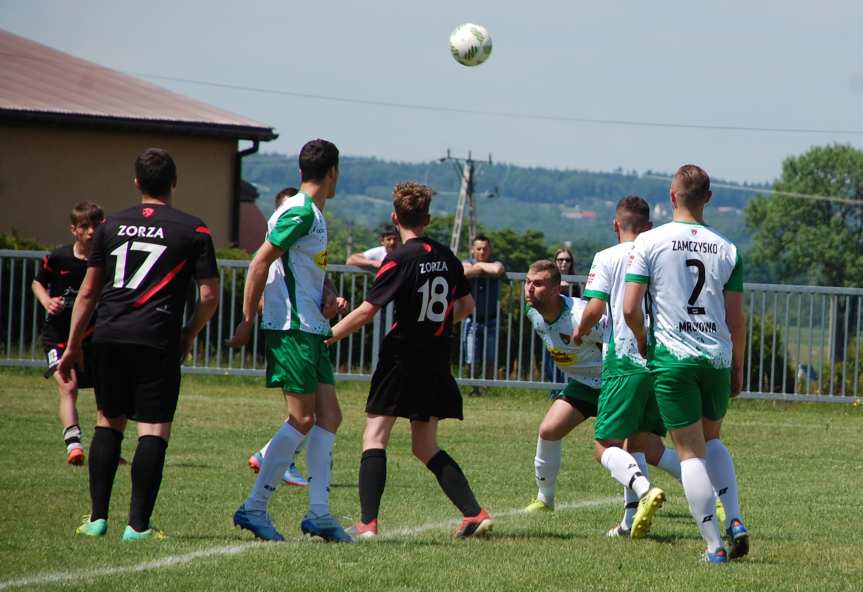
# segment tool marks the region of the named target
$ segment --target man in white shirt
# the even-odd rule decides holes
[[[380,245],[351,255],[347,259],[346,264],[360,267],[369,270],[377,270],[385,257],[401,244],[398,232],[394,225],[384,225],[379,233]]]

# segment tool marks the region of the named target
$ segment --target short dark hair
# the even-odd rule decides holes
[[[135,159],[135,174],[143,194],[155,197],[162,197],[170,195],[171,190],[177,181],[177,172],[175,162],[168,152],[159,148],[148,148]]]
[[[316,139],[308,142],[302,147],[299,156],[299,165],[302,181],[318,181],[324,178],[328,171],[334,166],[338,169],[339,157],[339,152],[336,146],[331,142],[321,139]]]
[[[529,272],[535,272],[533,273],[544,272],[549,273],[553,285],[560,285],[561,281],[561,274],[555,263],[549,260],[544,259],[536,261],[530,265]]]
[[[683,206],[691,206],[700,205],[706,202],[710,193],[710,180],[708,174],[699,166],[692,164],[687,164],[680,167],[674,175],[672,183],[676,196]]]
[[[383,225],[380,229],[379,233],[379,237],[382,239],[388,236],[399,236],[399,233],[397,229],[394,225],[388,224],[387,225]]]
[[[96,225],[101,224],[104,220],[104,212],[98,204],[88,201],[82,201],[75,205],[71,211],[70,216],[70,221],[72,225],[77,225],[84,221],[88,222],[92,225]]]
[[[488,244],[491,245],[491,240],[486,235],[480,234],[478,234],[472,239],[471,244],[472,244],[478,241],[490,243]]]
[[[650,220],[650,206],[641,196],[631,195],[623,198],[618,202],[616,209],[616,215],[620,228],[625,231],[632,232],[640,232],[646,227]]]
[[[430,204],[433,192],[429,186],[414,182],[404,182],[396,185],[393,191],[393,206],[400,224],[407,228],[416,228],[427,224]]]
[[[285,200],[296,195],[299,192],[297,188],[293,187],[287,187],[278,192],[274,199],[274,204],[276,208],[279,208]]]

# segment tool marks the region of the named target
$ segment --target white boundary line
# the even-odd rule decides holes
[[[65,583],[121,574],[142,572],[174,567],[194,562],[200,559],[243,554],[251,550],[269,550],[277,547],[256,541],[209,548],[184,554],[168,556],[160,559],[132,565],[116,566],[84,570],[61,572],[48,572],[23,578],[0,581],[0,591],[16,587]],[[405,538],[429,531],[443,529],[458,526],[459,520],[423,524],[414,527],[394,529],[381,538]],[[556,511],[576,510],[606,505],[620,501],[620,496],[574,502],[565,502],[556,505]],[[506,518],[525,514],[524,509],[512,509],[507,511],[497,512],[493,515],[494,519]]]

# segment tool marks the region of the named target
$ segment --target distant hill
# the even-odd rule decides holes
[[[668,180],[670,174],[648,171],[642,175],[625,171],[601,172],[524,167],[505,164],[482,164],[478,169],[475,186],[480,223],[489,228],[535,229],[542,231],[549,244],[583,240],[599,243],[609,243],[614,240],[610,223],[617,200],[626,195],[640,195],[653,205],[655,222],[660,223],[670,219],[668,203]],[[415,180],[429,185],[437,192],[431,213],[439,215],[454,213],[460,182],[460,169],[451,162],[404,163],[361,157],[342,157],[340,163],[339,196],[328,207],[336,219],[373,229],[388,219],[392,187],[400,181]],[[296,156],[276,154],[259,154],[244,159],[243,178],[259,186],[262,195],[258,205],[266,215],[272,211],[272,198],[282,187],[299,184]],[[745,190],[715,188],[708,216],[710,223],[744,247],[749,241],[740,211],[753,196],[752,188],[761,189],[769,186],[741,185]],[[737,185],[732,182],[714,179],[715,183]]]

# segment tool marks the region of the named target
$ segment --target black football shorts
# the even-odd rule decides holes
[[[77,383],[77,388],[82,389],[89,388],[93,388],[93,366],[94,362],[93,358],[91,345],[89,341],[85,341],[82,346],[84,357],[84,368],[75,367],[75,372]],[[59,344],[45,342],[44,346],[46,358],[47,367],[43,375],[45,378],[49,378],[54,374],[65,351],[65,343]]]
[[[116,343],[93,343],[95,363],[94,384],[97,407],[108,419],[123,416],[139,422],[150,423],[165,423],[172,422],[177,405],[180,385],[180,361],[178,347],[166,350],[140,345]]]

